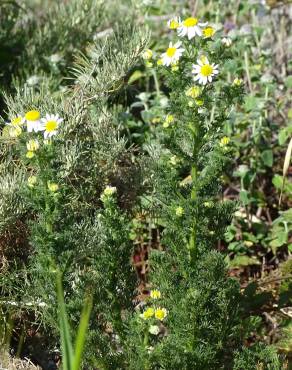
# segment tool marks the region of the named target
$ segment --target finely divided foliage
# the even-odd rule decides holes
[[[21,55],[22,60],[36,60],[36,74],[40,65],[48,68],[36,85],[29,86],[25,77],[19,75],[12,94],[4,93],[7,118],[2,128],[0,174],[0,235],[6,244],[12,243],[19,224],[25,231],[18,241],[19,248],[30,248],[26,259],[10,263],[0,280],[1,304],[6,310],[10,302],[21,311],[27,310],[48,338],[52,348],[60,345],[57,299],[55,282],[60,270],[63,281],[58,280],[58,298],[61,303],[59,315],[62,328],[61,346],[69,351],[63,358],[66,369],[78,369],[81,355],[77,348],[74,356],[67,315],[73,329],[77,328],[81,310],[87,313],[81,337],[83,347],[90,310],[83,307],[89,301],[92,306],[83,361],[83,369],[227,369],[254,368],[281,369],[280,361],[272,348],[259,346],[250,350],[242,346],[253,325],[251,318],[243,316],[239,283],[228,277],[223,256],[215,250],[216,241],[222,238],[235,208],[234,203],[221,199],[221,176],[224,168],[232,163],[233,148],[229,137],[225,136],[222,129],[232,107],[241,102],[244,87],[238,76],[233,76],[234,83],[227,82],[224,63],[230,57],[229,46],[218,30],[194,17],[182,18],[177,16],[167,22],[168,29],[177,34],[159,60],[148,47],[149,35],[146,29],[132,21],[112,27],[102,38],[94,37],[97,12],[104,12],[104,2],[83,0],[54,6],[47,15],[55,14],[57,18],[46,23],[33,34],[31,50]],[[122,89],[126,88],[129,72],[144,57],[165,85],[164,121],[141,150],[133,150],[121,134],[119,108],[115,106],[115,100]],[[149,252],[148,293],[138,297],[137,288],[140,282],[132,263],[137,235],[133,236],[133,220],[138,213],[144,214],[163,232],[159,247]],[[58,49],[64,50],[64,63],[54,76],[47,65],[59,63]],[[44,44],[52,54],[48,62],[43,49],[39,56],[35,49]],[[70,76],[69,83],[63,84],[63,76]],[[77,366],[69,367],[73,357]]]

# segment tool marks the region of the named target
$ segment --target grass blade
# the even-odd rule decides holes
[[[69,324],[66,311],[64,299],[64,295],[62,285],[62,279],[61,274],[62,273],[58,272],[57,277],[57,293],[59,309],[59,318],[61,339],[63,370],[71,370],[74,368],[72,367],[74,358],[71,338]]]
[[[86,338],[86,334],[88,327],[92,305],[92,297],[86,299],[85,304],[83,308],[77,334],[75,345],[75,350],[74,359],[73,370],[79,370],[81,363],[82,354],[83,352]]]

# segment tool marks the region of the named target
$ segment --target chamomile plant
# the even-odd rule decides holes
[[[223,238],[225,229],[230,222],[236,205],[232,202],[224,199],[222,192],[222,176],[225,168],[232,165],[233,143],[223,130],[231,113],[242,100],[244,88],[239,75],[229,76],[228,62],[232,57],[231,42],[225,40],[220,30],[194,17],[182,18],[177,16],[167,22],[170,33],[171,42],[156,60],[156,71],[159,80],[163,82],[159,98],[166,91],[167,103],[164,107],[161,122],[157,124],[148,146],[149,154],[153,161],[153,180],[154,192],[149,199],[150,208],[156,210],[155,218],[163,230],[160,250],[151,250],[149,262],[150,274],[149,280],[152,285],[159,287],[159,308],[163,307],[164,319],[158,325],[155,321],[155,304],[148,302],[141,316],[145,326],[144,352],[136,351],[146,364],[144,368],[190,369],[221,368],[231,368],[236,365],[247,328],[251,328],[251,318],[242,319],[239,284],[228,276],[223,254],[216,251],[217,241]],[[267,362],[277,357],[272,349],[267,349]],[[274,369],[280,369],[279,362]]]

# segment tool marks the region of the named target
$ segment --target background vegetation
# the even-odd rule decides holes
[[[59,329],[55,285],[56,263],[62,270],[66,304],[72,327],[77,328],[86,295],[93,296],[93,306],[85,353],[85,368],[117,369],[178,368],[188,337],[183,333],[184,323],[189,321],[188,307],[196,302],[197,349],[184,358],[183,368],[274,369],[288,368],[292,350],[292,259],[291,167],[283,168],[292,132],[291,88],[291,5],[285,2],[237,1],[173,1],[169,0],[121,1],[86,0],[61,1],[0,1],[0,81],[1,89],[0,236],[1,341],[9,344],[16,356],[28,357],[47,370],[59,361]],[[200,212],[201,247],[197,266],[187,270],[187,255],[181,252],[194,214],[188,199],[190,178],[188,148],[193,144],[188,132],[172,131],[164,127],[167,112],[172,112],[182,120],[188,109],[188,99],[177,106],[178,96],[183,95],[184,80],[159,72],[156,62],[173,36],[166,27],[166,21],[176,14],[184,18],[193,13],[214,25],[222,36],[229,37],[233,44],[222,53],[224,79],[231,85],[235,76],[243,80],[243,89],[234,93],[237,99],[225,119],[217,122],[221,134],[230,138],[228,155],[231,159],[225,163],[214,149],[219,134],[214,131],[208,137],[211,147],[202,152],[202,163],[207,166],[210,157],[214,166],[208,170],[218,179],[206,177],[198,192],[203,197],[209,196],[207,210]],[[40,109],[42,114],[54,111],[66,120],[61,136],[51,148],[42,152],[43,162],[27,162],[24,141],[17,150],[4,128],[8,120],[31,109]],[[168,326],[172,335],[168,335],[166,327],[161,324],[157,342],[149,338],[138,314],[147,302],[149,290],[159,288],[165,296],[161,302],[170,310]],[[44,173],[43,182],[32,190],[27,188],[27,177]],[[59,184],[60,190],[54,195],[43,190],[48,179]],[[107,186],[117,187],[117,192],[108,198],[104,192]],[[154,60],[142,59],[146,48],[153,50]],[[211,101],[204,115],[217,113]],[[185,278],[191,281],[186,291],[180,281]],[[184,217],[178,217],[177,206],[182,206]],[[219,221],[213,235],[206,232]],[[164,257],[165,246],[172,248],[168,256]],[[219,200],[229,206],[217,208]],[[228,316],[229,328],[222,325]],[[170,268],[177,263],[175,275]],[[200,347],[202,338],[207,344]]]

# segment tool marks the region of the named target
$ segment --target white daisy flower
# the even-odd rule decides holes
[[[218,70],[218,65],[213,64],[215,63],[210,64],[207,58],[207,57],[204,56],[200,58],[197,61],[198,64],[193,64],[193,68],[192,72],[195,76],[194,75],[194,80],[199,82],[199,84],[201,84],[206,85],[209,81],[209,83],[212,82],[212,78],[219,73]]]
[[[178,28],[178,35],[182,37],[187,36],[189,40],[193,38],[197,35],[202,37],[202,31],[201,27],[203,27],[207,25],[207,21],[206,23],[199,23],[198,19],[194,17],[189,17],[182,22]]]
[[[175,17],[171,19],[167,22],[167,24],[168,28],[173,30],[178,29],[181,24],[181,19],[179,17]]]
[[[25,118],[28,132],[36,132],[40,131],[40,112],[36,110],[30,110],[32,111],[28,111],[25,115]]]
[[[163,53],[161,57],[162,59],[162,64],[166,66],[170,66],[171,64],[175,64],[179,60],[185,50],[182,48],[180,48],[181,44],[181,42],[178,42],[173,45],[171,41],[169,45],[169,46],[165,53]]]
[[[41,124],[41,130],[44,131],[44,139],[48,139],[56,135],[58,131],[59,125],[59,124],[64,120],[57,115],[47,114],[46,114],[45,118],[42,119]]]

